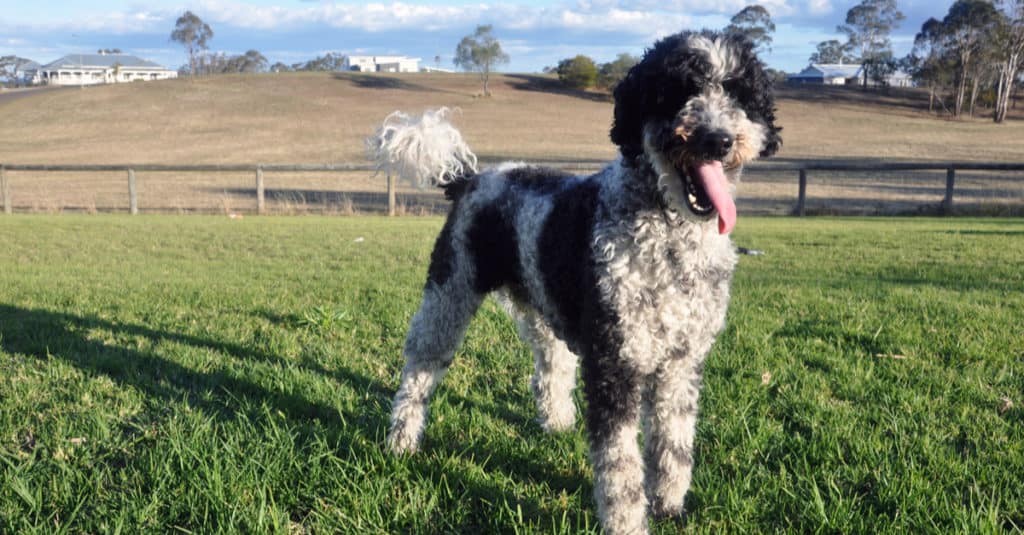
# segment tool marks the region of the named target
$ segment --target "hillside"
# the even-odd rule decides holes
[[[535,75],[496,75],[491,99],[478,98],[479,86],[474,77],[460,74],[374,75],[309,73],[228,76],[53,91],[0,103],[0,161],[23,163],[264,163],[360,161],[363,157],[363,140],[389,112],[399,109],[416,112],[428,107],[447,106],[461,109],[455,120],[480,157],[563,160],[611,158],[615,152],[607,137],[612,105],[606,95],[565,91],[551,79]],[[922,111],[925,97],[917,92],[867,100],[856,89],[779,90],[779,118],[785,143],[779,158],[950,159],[984,161],[1021,161],[1024,157],[1024,123],[1020,112],[1004,125],[996,125],[985,119],[954,121],[935,118]]]

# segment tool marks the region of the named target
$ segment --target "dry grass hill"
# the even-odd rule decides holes
[[[440,105],[458,109],[454,119],[478,155],[486,160],[509,159],[571,161],[612,159],[616,153],[607,136],[613,107],[607,93],[570,91],[548,76],[510,74],[495,76],[492,98],[478,98],[479,84],[473,76],[458,74],[375,75],[316,73],[291,73],[233,76],[57,90],[0,97],[0,163],[45,164],[186,164],[339,163],[364,161],[364,140],[394,109],[415,112]],[[779,123],[783,126],[784,147],[773,161],[813,159],[899,161],[915,160],[1024,161],[1024,115],[1019,111],[1004,125],[982,118],[953,121],[928,115],[923,92],[863,93],[855,88],[779,88]],[[934,208],[944,195],[945,172],[812,174],[808,191],[809,209],[816,213],[913,213]],[[278,213],[350,213],[382,210],[385,198],[383,178],[362,171],[343,173],[271,173],[266,176],[267,210]],[[139,208],[146,212],[252,212],[257,207],[253,173],[146,172],[138,176]],[[14,211],[124,211],[127,207],[125,172],[68,173],[7,170]],[[746,173],[740,207],[748,213],[784,214],[794,210],[796,174],[763,170]],[[995,213],[1024,209],[1024,191],[1018,172],[1012,176],[958,175],[957,191],[962,207],[996,203]],[[447,209],[435,192],[424,192],[400,187],[400,207],[417,214]]]
[[[428,107],[447,106],[462,110],[455,119],[475,150],[483,157],[562,160],[611,158],[614,152],[607,135],[612,108],[606,94],[564,91],[555,80],[535,75],[497,75],[492,98],[478,98],[479,84],[470,75],[381,75],[289,73],[233,76],[60,90],[0,103],[0,161],[23,163],[318,163],[362,160],[364,139],[389,112],[399,109],[415,112]],[[781,158],[953,159],[979,161],[1019,161],[1024,159],[1024,114],[1019,111],[1007,124],[997,125],[983,118],[960,121],[944,120],[926,114],[924,95],[912,92],[895,95],[863,94],[855,89],[783,89],[779,90],[779,122],[785,127]]]

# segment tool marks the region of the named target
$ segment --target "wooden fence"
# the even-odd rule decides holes
[[[7,171],[49,172],[124,172],[126,177],[126,198],[129,214],[139,214],[139,203],[136,172],[238,173],[251,173],[256,201],[256,214],[267,214],[264,175],[268,173],[295,173],[374,172],[373,165],[362,163],[341,163],[337,164],[248,164],[202,165],[123,164],[78,165],[66,164],[0,164],[0,194],[5,215],[13,212],[13,199],[17,191],[12,192]],[[822,175],[835,172],[883,173],[917,171],[945,171],[945,194],[939,206],[939,214],[953,214],[958,171],[1015,172],[1024,171],[1024,163],[926,162],[912,163],[839,162],[827,161],[800,161],[796,162],[755,162],[745,168],[745,176],[760,173],[785,174],[792,173],[797,178],[797,189],[791,213],[803,217],[807,211],[807,184],[817,174]],[[544,166],[577,171],[594,170],[608,164],[604,161],[575,161],[571,162],[531,162]],[[396,182],[389,175],[386,179],[388,215],[394,215],[396,210]],[[1024,201],[1024,177],[1012,177],[1010,181],[1021,186]]]

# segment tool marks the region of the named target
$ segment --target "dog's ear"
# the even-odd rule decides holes
[[[738,56],[740,68],[737,75],[725,82],[725,88],[734,98],[750,119],[760,123],[765,126],[767,133],[765,142],[759,157],[768,157],[774,155],[783,143],[780,134],[782,128],[775,125],[774,79],[766,72],[764,65],[756,55],[755,46],[744,34],[734,33],[727,36],[730,46]]]
[[[673,117],[689,97],[696,93],[698,83],[692,73],[705,72],[707,66],[705,57],[691,52],[687,45],[687,38],[690,34],[686,32],[664,38],[647,51],[640,62],[631,68],[627,75],[616,87],[613,94],[615,103],[614,120],[610,133],[611,140],[620,147],[620,151],[626,160],[630,161],[643,153],[643,130],[646,123],[652,120],[667,120]]]
[[[624,78],[618,83],[613,92],[615,104],[614,110],[613,123],[610,133],[611,141],[619,146],[622,155],[626,161],[631,161],[642,153],[642,114],[641,109],[646,98],[644,86],[641,79],[645,77],[642,71],[641,63],[633,66]]]

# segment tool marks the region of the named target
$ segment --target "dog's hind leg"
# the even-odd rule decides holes
[[[420,308],[412,319],[404,350],[405,364],[401,376],[400,385],[393,402],[390,428],[387,439],[389,448],[396,453],[416,451],[425,426],[430,396],[445,374],[464,335],[467,326],[483,299],[464,278],[454,276],[442,284],[428,282]]]
[[[645,449],[646,485],[653,515],[660,517],[679,515],[683,509],[685,495],[690,487],[693,464],[693,450],[703,369],[704,354],[694,356],[682,351],[662,364],[650,381],[645,397]]]
[[[576,411],[573,394],[576,383],[577,356],[571,352],[563,341],[557,338],[552,330],[540,314],[528,305],[515,303],[513,315],[516,319],[521,337],[531,345],[535,361],[535,368],[531,383],[531,389],[534,394],[539,414],[538,422],[546,432],[557,432],[571,429],[575,423]]]

